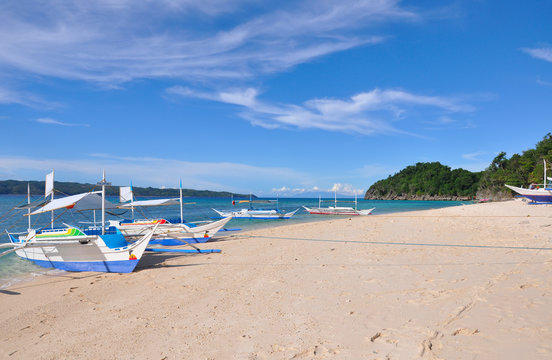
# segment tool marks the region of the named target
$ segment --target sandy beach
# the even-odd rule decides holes
[[[0,291],[0,358],[15,359],[552,359],[552,246],[551,242],[552,206],[530,206],[520,200],[397,214],[339,219],[277,227],[234,234],[201,247],[222,249],[222,254],[184,255],[150,255],[142,260],[135,272],[128,274],[82,273],[62,273],[46,276]]]

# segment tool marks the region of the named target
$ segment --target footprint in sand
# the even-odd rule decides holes
[[[461,328],[456,330],[452,333],[452,336],[462,335],[469,336],[474,335],[480,332],[478,329],[471,329],[465,328]]]

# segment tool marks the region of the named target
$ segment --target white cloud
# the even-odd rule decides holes
[[[319,188],[318,186],[314,186],[307,188],[289,188],[285,186],[283,186],[279,188],[273,188],[272,191],[273,193],[285,196],[299,196],[299,195],[313,192],[317,192],[321,190]]]
[[[101,177],[101,173],[104,168],[108,178],[113,184],[122,185],[132,182],[137,186],[159,186],[176,187],[181,178],[184,187],[196,189],[225,190],[247,192],[255,190],[258,183],[265,183],[267,188],[283,182],[301,184],[309,178],[307,174],[288,168],[266,167],[253,166],[241,163],[219,162],[195,162],[170,159],[139,157],[121,157],[104,154],[93,154],[89,157],[77,160],[51,159],[40,159],[24,157],[0,156],[0,178],[12,178],[17,175],[24,174],[33,178],[41,178],[54,167],[57,178],[64,177],[64,181],[83,181],[94,183]]]
[[[537,83],[541,85],[548,86],[552,86],[552,82],[547,81],[540,79],[542,78],[537,78]]]
[[[438,123],[443,124],[451,124],[456,122],[457,121],[447,116],[443,116],[438,119]]]
[[[90,2],[53,0],[46,2],[23,0],[7,0],[2,3],[0,15],[0,71],[15,70],[30,74],[111,84],[117,84],[139,78],[221,79],[239,79],[256,74],[281,71],[324,55],[368,44],[376,44],[385,40],[385,36],[371,34],[376,26],[391,21],[411,21],[420,18],[417,14],[401,7],[397,0],[361,1],[353,0],[331,1],[307,0],[259,6],[255,0],[210,0],[198,1],[184,0],[146,1],[140,2],[107,0]],[[250,5],[255,11],[243,11]]]
[[[0,85],[0,104],[16,104],[23,105],[29,107],[35,108],[52,109],[60,106],[59,104],[45,100],[40,97],[28,92],[23,92],[17,91]]]
[[[486,154],[485,152],[473,152],[475,153],[462,154],[461,157],[468,160],[478,161],[480,160],[479,157]]]
[[[243,106],[246,110],[240,114],[243,118],[255,125],[270,129],[281,128],[297,128],[301,129],[314,128],[329,131],[334,131],[367,135],[382,133],[408,133],[391,125],[399,118],[407,117],[410,109],[417,107],[430,107],[445,113],[474,111],[474,107],[463,103],[451,97],[419,95],[399,90],[383,90],[377,89],[357,94],[348,99],[311,99],[300,105],[288,104],[271,104],[257,99],[259,92],[252,88],[214,93],[201,92],[186,88],[177,86],[167,89],[167,93],[188,97],[193,97]]]
[[[366,191],[362,189],[357,189],[353,186],[350,184],[343,184],[337,183],[333,185],[333,187],[329,190],[332,192],[337,192],[337,194],[345,195],[350,196],[359,195],[363,195]]]
[[[522,50],[530,55],[535,58],[543,60],[550,62],[552,62],[552,47],[542,47],[540,48],[523,48]]]
[[[71,127],[87,127],[91,126],[88,124],[68,123],[49,118],[40,118],[36,119],[36,123],[37,122],[45,124],[49,124],[56,125]]]
[[[356,189],[353,185],[349,184],[335,184],[330,188],[322,188],[318,186],[314,186],[302,188],[291,188],[284,186],[277,188],[272,188],[272,193],[279,196],[290,197],[302,197],[300,196],[311,197],[321,195],[322,197],[326,197],[333,196],[336,191],[338,196],[363,196],[366,190],[362,189]]]

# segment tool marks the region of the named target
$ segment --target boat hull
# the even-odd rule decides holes
[[[125,273],[133,272],[139,261],[139,260],[106,261],[85,261],[75,262],[61,261],[41,260],[31,259],[21,256],[24,258],[31,261],[37,265],[46,268],[55,268],[61,270],[73,272],[102,272]]]
[[[366,210],[357,210],[352,208],[340,207],[316,208],[309,208],[304,206],[304,209],[311,214],[316,215],[333,215],[356,216],[361,216],[370,215],[375,208],[370,209]]]
[[[138,263],[151,239],[154,229],[132,244],[128,244],[122,235],[98,235],[92,236],[83,234],[69,237],[58,237],[50,236],[40,240],[36,234],[30,235],[28,239],[16,239],[10,235],[10,240],[13,244],[17,255],[42,267],[78,272],[85,271],[127,273],[133,271]],[[106,244],[113,244],[116,237],[120,237],[118,247],[110,247]]]
[[[225,217],[225,218],[202,225],[194,226],[190,224],[178,224],[164,223],[165,219],[161,224],[157,219],[150,222],[130,223],[122,223],[111,221],[111,225],[117,227],[124,235],[133,237],[140,236],[150,229],[155,224],[159,223],[151,241],[152,244],[171,245],[180,245],[188,243],[202,243],[206,242],[228,223],[232,217]]]
[[[149,244],[154,244],[168,246],[177,246],[190,244],[205,243],[207,242],[212,238],[208,237],[200,237],[196,238],[160,238],[152,239]]]
[[[548,203],[552,202],[552,190],[543,188],[537,189],[528,189],[516,187],[515,186],[505,185],[505,186],[519,194],[533,201],[537,202]]]
[[[222,217],[226,217],[230,216],[237,219],[257,219],[261,220],[284,219],[290,219],[297,211],[290,212],[286,213],[275,210],[264,210],[246,209],[242,209],[238,211],[221,211],[214,209],[212,209],[216,212]]]

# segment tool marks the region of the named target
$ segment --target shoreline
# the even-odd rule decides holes
[[[516,200],[362,217],[338,218],[259,229],[230,235],[219,241],[203,244],[202,248],[221,248],[223,254],[185,255],[153,255],[143,259],[131,274],[75,273],[48,275],[0,291],[3,305],[0,315],[1,337],[0,358],[157,358],[161,359],[204,358],[309,359],[382,358],[518,358],[547,359],[552,355],[552,316],[550,312],[552,289],[549,278],[552,273],[552,247],[548,234],[552,221],[552,206],[531,206]]]
[[[23,283],[31,281],[45,273],[52,271],[59,271],[59,270],[43,268],[26,261],[19,259],[14,253],[5,258],[0,259],[0,290],[7,288],[16,284]],[[287,226],[291,224],[302,223],[313,223],[330,220],[328,216],[323,216],[299,214],[288,220],[262,220],[236,219],[237,223],[231,222],[231,228],[244,228],[244,231],[250,231],[274,227]],[[389,213],[389,208],[376,203],[375,205],[380,205],[377,210]],[[407,210],[392,208],[391,213],[409,211],[414,210]],[[13,195],[22,201],[25,200],[24,195]],[[229,235],[222,232],[215,239],[227,236]],[[10,272],[9,268],[16,268],[8,276],[3,270]],[[415,204],[423,201],[407,201],[411,204]],[[297,200],[294,198],[288,198],[284,200]],[[443,203],[443,201],[436,201],[436,203]],[[150,214],[150,216],[164,216]],[[457,205],[446,205],[449,206],[459,206]],[[3,195],[7,197],[12,195]],[[309,199],[314,201],[318,199]]]

